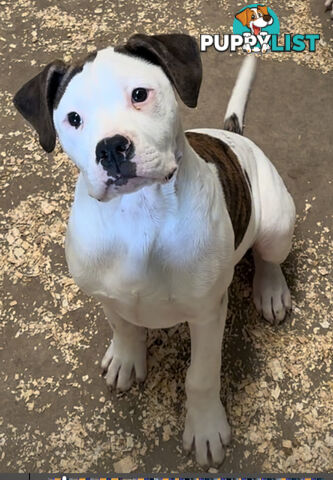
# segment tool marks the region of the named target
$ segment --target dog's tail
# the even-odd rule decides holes
[[[230,131],[240,134],[243,134],[244,120],[245,112],[248,98],[253,80],[255,76],[256,66],[256,56],[252,54],[246,57],[242,64],[235,83],[228,105],[224,121],[224,129]]]

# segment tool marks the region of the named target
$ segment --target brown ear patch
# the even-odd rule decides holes
[[[57,108],[62,97],[68,85],[74,76],[81,72],[86,64],[95,60],[98,51],[95,51],[90,53],[84,58],[80,60],[73,65],[69,67],[63,79],[58,88],[55,99],[53,108],[55,109]]]
[[[251,188],[248,178],[247,172],[243,170],[235,154],[226,143],[215,137],[205,134],[194,132],[186,132],[185,134],[191,146],[204,161],[215,164],[217,168],[227,207],[234,231],[235,241],[235,249],[239,246],[246,232],[250,220],[252,208],[252,204],[250,188]]]
[[[152,35],[136,34],[131,36],[125,45],[116,46],[114,50],[119,53],[130,54],[144,59],[161,67],[175,88],[183,102],[190,107],[196,107],[202,79],[202,67],[199,49],[196,40],[191,36],[184,34],[172,34]]]
[[[249,9],[251,8],[246,8],[246,9],[236,14],[235,17],[237,19],[241,22],[243,26],[248,26],[249,23],[251,19],[252,13],[253,12]]]
[[[56,134],[53,122],[52,114],[55,100],[59,86],[68,68],[61,60],[56,60],[49,64],[38,74],[21,87],[14,97],[13,101],[15,106],[24,118],[35,128],[39,135],[40,144],[48,153],[54,149],[56,140]]]
[[[265,16],[270,15],[268,11],[268,10],[267,6],[259,5],[257,7],[258,11],[259,11]]]
[[[40,143],[46,152],[50,152],[54,149],[56,141],[56,134],[53,122],[53,111],[58,105],[60,100],[72,78],[78,73],[82,71],[84,65],[88,62],[93,61],[96,56],[97,52],[93,52],[79,63],[73,66],[67,65],[60,60],[56,60],[46,66],[40,73],[23,85],[13,98],[14,105],[24,118],[34,127],[38,134]]]

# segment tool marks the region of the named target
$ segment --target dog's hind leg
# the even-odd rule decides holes
[[[258,311],[262,313],[264,318],[272,324],[279,324],[285,317],[287,312],[291,307],[291,299],[288,287],[280,265],[287,257],[291,248],[291,244],[295,221],[295,208],[294,203],[281,178],[271,162],[262,154],[258,160],[258,183],[260,199],[261,217],[258,234],[253,247],[255,266],[255,272],[253,284],[253,293],[255,305]]]
[[[146,329],[131,324],[112,312],[107,304],[102,305],[113,333],[113,337],[109,346],[101,362],[102,369],[106,372],[105,378],[108,386],[123,391],[128,390],[136,379],[139,382],[144,381],[147,372],[146,361]]]
[[[254,249],[255,268],[255,272],[253,284],[253,297],[256,308],[263,316],[267,321],[273,324],[278,324],[283,321],[286,315],[287,311],[291,309],[291,299],[288,287],[280,265],[272,262],[268,262],[263,260]]]

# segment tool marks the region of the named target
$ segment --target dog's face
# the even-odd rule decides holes
[[[86,178],[90,195],[101,200],[106,200],[118,193],[132,192],[140,187],[156,182],[162,182],[172,174],[177,167],[176,158],[177,152],[176,137],[178,129],[177,102],[170,82],[160,67],[150,64],[139,58],[116,52],[111,47],[98,52],[94,60],[85,64],[81,72],[74,76],[68,85],[53,114],[54,124],[62,147],[77,165]]]
[[[261,31],[261,28],[265,27],[273,23],[273,19],[269,13],[267,7],[265,6],[258,5],[258,7],[251,8],[247,8],[240,12],[241,13],[236,14],[236,18],[241,21],[244,26],[246,25],[251,30],[254,35],[259,35]]]
[[[162,183],[170,179],[177,169],[177,161],[181,155],[181,145],[177,136],[180,127],[177,103],[173,86],[187,106],[195,106],[201,82],[201,62],[197,46],[193,39],[186,35],[164,35],[156,36],[134,35],[125,45],[114,48],[110,47],[100,51],[79,67],[67,67],[61,62],[53,62],[36,77],[22,87],[15,97],[14,102],[18,109],[38,131],[41,143],[45,150],[50,151],[54,148],[56,133],[64,150],[76,164],[85,178],[89,194],[99,200],[106,201],[120,194],[133,192],[142,187],[157,182]]]

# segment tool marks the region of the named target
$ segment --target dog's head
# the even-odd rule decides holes
[[[41,145],[48,153],[54,149],[57,135],[64,150],[77,165],[84,176],[91,196],[99,200],[107,201],[118,194],[133,192],[141,187],[157,182],[162,183],[171,177],[177,168],[177,161],[182,149],[178,135],[180,125],[177,103],[174,90],[188,107],[196,107],[202,76],[202,68],[198,46],[191,36],[179,34],[146,36],[140,33],[131,37],[126,44],[101,50],[87,58],[83,65],[69,66],[58,60],[51,63],[41,72],[22,87],[14,97],[14,105],[38,132]]]
[[[256,35],[260,34],[261,28],[265,27],[273,23],[273,19],[269,13],[267,6],[257,5],[259,6],[251,8],[249,7],[236,14],[235,17],[241,22],[243,26],[246,26]]]

